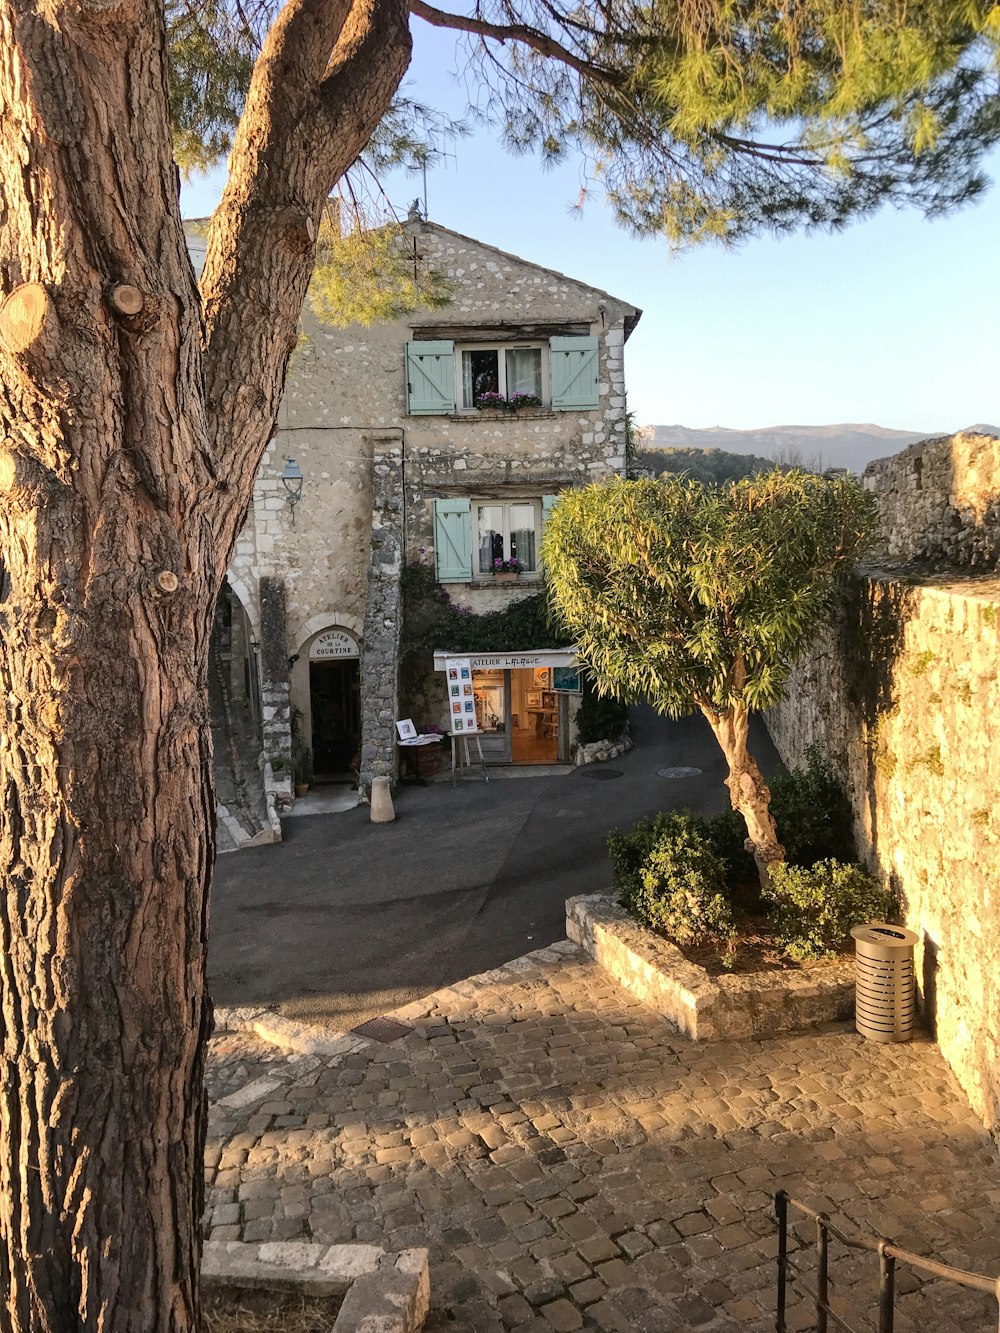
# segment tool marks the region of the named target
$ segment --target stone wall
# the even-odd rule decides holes
[[[1000,561],[1000,437],[965,431],[954,436],[923,440],[894,456],[871,463],[865,473],[865,485],[877,491],[888,555],[908,559],[927,559],[951,565],[995,569]]]
[[[786,702],[767,716],[770,731],[786,764],[799,764],[809,744],[818,742],[847,780],[864,857],[899,894],[906,924],[918,933],[917,968],[921,1005],[945,1055],[979,1115],[994,1133],[1000,1128],[1000,747],[997,742],[1000,712],[999,579],[994,576],[914,576],[911,570],[882,569],[859,581],[837,622],[793,672]],[[908,449],[889,470],[898,478],[916,455]],[[890,491],[888,510],[902,505],[898,491]],[[940,460],[935,440],[927,455]]]
[[[261,614],[260,679],[262,711],[261,733],[265,756],[272,762],[279,760],[290,769],[292,757],[290,703],[287,660],[285,587],[281,579],[265,576],[259,582],[259,595]]]
[[[401,625],[401,583],[403,534],[402,431],[388,430],[375,433],[372,442],[373,487],[370,555],[361,678],[361,719],[362,737],[360,787],[368,789],[375,777],[394,775],[396,755],[395,722],[398,716],[398,655]]]

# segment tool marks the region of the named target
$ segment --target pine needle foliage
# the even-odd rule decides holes
[[[407,235],[400,225],[392,223],[373,228],[356,227],[348,235],[341,235],[335,221],[325,221],[320,229],[315,268],[307,298],[309,306],[322,322],[338,327],[356,323],[366,326],[395,319],[419,306],[434,309],[447,305],[451,298],[452,288],[443,275],[413,260]]]
[[[639,234],[663,234],[678,248],[710,239],[733,244],[756,232],[841,226],[886,204],[912,205],[933,216],[973,199],[988,183],[979,165],[985,152],[1000,139],[1000,5],[990,0],[796,0],[793,5],[754,0],[489,0],[447,10],[413,0],[413,18],[454,30],[464,51],[471,110],[513,152],[534,152],[546,163],[575,156],[584,162],[581,203],[593,192],[604,194],[622,225]],[[280,6],[269,0],[168,0],[177,158],[183,168],[204,168],[227,153],[257,51]],[[437,128],[431,110],[400,95],[366,153],[362,169],[377,172],[399,162],[418,169],[432,155]]]
[[[602,692],[627,701],[648,700],[658,711],[677,717],[701,709],[718,715],[737,705],[760,710],[781,700],[792,662],[811,643],[833,598],[840,574],[863,552],[875,528],[874,500],[851,478],[825,479],[801,472],[773,472],[717,488],[677,478],[609,482],[563,493],[546,526],[543,555],[553,606],[574,635],[581,656]]]
[[[677,247],[712,239],[732,244],[760,230],[780,232],[803,225],[837,227],[888,202],[913,204],[932,216],[969,200],[987,184],[977,165],[984,150],[1000,137],[996,52],[1000,30],[996,4],[974,0],[933,0],[913,5],[891,0],[798,0],[790,6],[751,0],[620,0],[569,7],[547,0],[484,0],[475,10],[498,28],[515,20],[567,48],[572,62],[555,60],[544,40],[496,48],[480,36],[469,40],[469,55],[491,92],[484,118],[499,124],[507,145],[516,151],[534,150],[550,161],[581,152],[592,168],[589,189],[605,193],[622,225],[641,234],[662,233]]]

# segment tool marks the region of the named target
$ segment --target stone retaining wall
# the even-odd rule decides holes
[[[854,961],[823,963],[810,968],[712,977],[703,968],[688,961],[679,948],[636,923],[615,901],[613,895],[581,895],[567,900],[567,936],[598,962],[614,980],[677,1026],[681,1032],[695,1040],[737,1040],[792,1031],[852,1016],[854,1004]]]
[[[768,728],[785,763],[800,764],[810,743],[818,743],[844,777],[855,813],[860,852],[900,896],[905,923],[921,937],[917,950],[918,991],[926,1018],[978,1115],[995,1133],[1000,1127],[1000,935],[1000,652],[998,648],[999,578],[924,577],[885,569],[860,580],[836,624],[793,670],[785,703],[767,714]]]

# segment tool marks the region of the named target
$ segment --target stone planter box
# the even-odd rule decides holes
[[[685,1036],[701,1041],[770,1036],[853,1016],[854,1009],[854,959],[821,963],[802,971],[793,969],[715,977],[686,959],[678,948],[634,922],[609,893],[574,897],[567,901],[566,933],[618,983],[678,1027]]]

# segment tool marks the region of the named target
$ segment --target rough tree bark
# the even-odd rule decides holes
[[[258,68],[233,160],[232,181],[210,239],[202,306],[185,248],[170,144],[163,9],[155,0],[1,0],[0,5],[0,510],[0,676],[5,700],[0,726],[0,1110],[0,1271],[7,1327],[17,1333],[176,1333],[197,1328],[204,1121],[202,1059],[211,1021],[205,986],[208,893],[214,856],[214,798],[206,684],[208,644],[215,599],[273,422],[313,257],[313,228],[330,188],[363,148],[409,63],[408,15],[399,0],[291,2],[279,18]]]
[[[769,809],[770,791],[755,761],[747,749],[749,714],[745,704],[739,703],[721,712],[702,706],[703,712],[726,758],[729,770],[726,783],[730,791],[731,805],[744,817],[748,832],[746,847],[754,858],[762,886],[768,883],[770,866],[785,859],[785,852],[778,839],[776,826]]]

